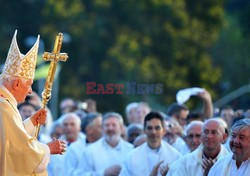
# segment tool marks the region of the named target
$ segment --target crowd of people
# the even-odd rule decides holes
[[[40,97],[31,88],[33,81],[38,48],[39,37],[34,45],[28,53],[24,55],[20,53],[16,40],[16,32],[15,32],[3,71],[0,76],[0,176],[17,176],[24,175],[41,176],[45,175],[56,176],[166,176],[250,176],[250,127],[249,110],[243,111],[235,111],[228,105],[215,114],[211,96],[208,91],[204,89],[195,94],[202,99],[203,108],[200,113],[195,113],[183,104],[173,103],[163,112],[153,109],[145,102],[132,102],[124,107],[125,117],[116,112],[99,113],[95,100],[89,99],[79,105],[71,98],[64,98],[60,104],[61,116],[54,121],[48,108],[43,109]],[[33,135],[38,124],[44,125],[37,138]]]
[[[148,103],[144,102],[133,102],[127,105],[124,109],[126,116],[122,117],[119,113],[114,112],[110,112],[102,114],[97,111],[96,104],[94,100],[89,99],[84,102],[84,106],[77,105],[77,101],[70,98],[66,98],[61,101],[60,106],[61,116],[55,121],[51,121],[51,114],[48,112],[48,120],[39,136],[40,141],[46,143],[56,138],[65,141],[67,145],[67,151],[62,155],[51,155],[48,167],[48,172],[49,176],[88,176],[100,175],[111,176],[115,175],[128,176],[161,175],[176,176],[191,175],[189,176],[218,175],[239,175],[239,173],[250,174],[250,120],[247,115],[247,111],[241,113],[234,111],[230,106],[226,106],[218,113],[214,115],[212,100],[209,92],[205,91],[197,95],[202,99],[203,107],[202,111],[198,113],[194,113],[184,105],[173,103],[163,112],[151,109]],[[18,108],[24,120],[39,109],[39,97],[33,92],[24,103],[19,104]],[[224,166],[226,161],[229,166]],[[128,123],[126,126],[124,120]],[[236,162],[239,157],[239,163]]]

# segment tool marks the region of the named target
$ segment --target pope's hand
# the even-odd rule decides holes
[[[47,111],[47,110],[43,108],[39,110],[33,114],[30,118],[34,126],[37,126],[38,124],[38,123],[42,125],[44,125],[46,123]]]
[[[63,154],[66,150],[66,145],[65,141],[59,140],[54,138],[53,141],[47,144],[48,145],[50,149],[50,153],[53,154]]]

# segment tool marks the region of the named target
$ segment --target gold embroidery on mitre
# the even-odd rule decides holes
[[[7,57],[4,67],[3,72],[1,76],[4,77],[16,77],[28,79],[33,79],[35,71],[37,56],[39,44],[39,40],[40,36],[38,34],[37,40],[34,45],[26,55],[21,54],[18,47],[16,39],[17,31],[18,30],[16,30],[14,35],[12,41]]]

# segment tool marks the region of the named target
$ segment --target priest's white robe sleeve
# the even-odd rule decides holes
[[[173,176],[171,175],[176,176],[184,176],[188,175],[187,170],[186,172],[185,158],[183,157],[184,158],[180,158],[177,162],[176,160],[177,164],[176,162],[174,166],[172,167],[175,167],[171,169],[174,169],[170,171],[167,176]]]
[[[174,175],[176,171],[179,166],[180,162],[182,158],[179,159],[172,164],[171,165],[167,174],[167,176],[174,176]]]
[[[72,176],[104,176],[104,171],[106,170],[101,170],[95,171],[94,164],[94,162],[91,156],[88,155],[88,152],[84,152],[81,158],[78,166],[76,171],[74,172],[73,172]]]
[[[43,159],[36,169],[35,171],[36,173],[40,173],[46,170],[47,166],[49,162],[50,156],[50,150],[48,146],[49,145],[43,144],[43,147],[45,151],[45,154]],[[23,123],[26,130],[29,135],[33,136],[35,132],[35,127],[32,122],[30,118],[29,118],[25,120],[24,119]]]
[[[232,154],[230,154],[220,159],[213,165],[208,174],[208,176],[221,176],[219,175],[228,176],[230,175],[231,166],[230,162],[232,157]]]
[[[131,171],[132,166],[131,165],[130,159],[128,156],[127,159],[123,162],[122,166],[122,170],[121,171],[120,176],[132,176],[133,175]]]
[[[71,176],[72,174],[78,166],[77,157],[74,151],[70,146],[66,153],[65,158],[64,169],[65,167],[65,176]]]

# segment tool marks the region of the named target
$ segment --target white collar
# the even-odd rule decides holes
[[[103,143],[105,147],[117,150],[121,150],[122,146],[121,142],[122,143],[121,141],[123,140],[121,138],[119,139],[118,144],[114,147],[113,147],[109,144],[107,142],[103,136],[103,140],[102,143]]]
[[[0,94],[4,94],[2,95],[5,96],[7,100],[9,100],[11,104],[13,104],[16,108],[17,106],[17,102],[15,98],[10,92],[4,85],[0,85]]]

